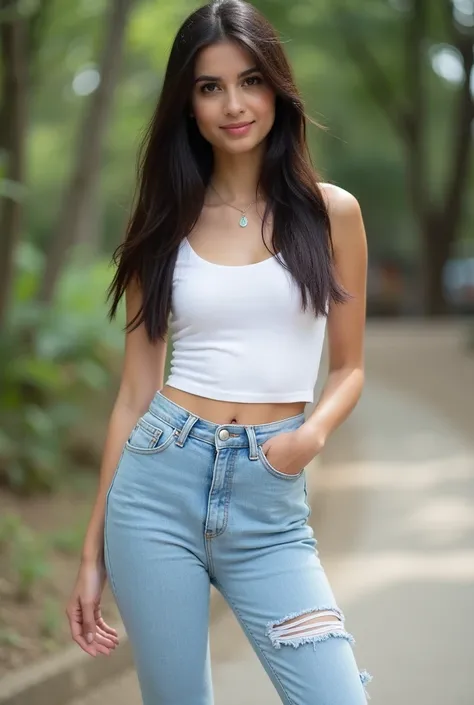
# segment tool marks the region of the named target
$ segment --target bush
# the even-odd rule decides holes
[[[103,394],[113,383],[113,362],[120,354],[123,344],[123,333],[120,321],[109,324],[106,317],[105,293],[112,276],[108,259],[86,264],[73,260],[62,278],[55,304],[47,311],[35,302],[35,295],[43,266],[42,255],[29,244],[23,244],[18,251],[18,275],[8,329],[0,344],[0,480],[12,489],[24,493],[54,489],[71,463],[70,444],[72,430],[84,414],[83,403],[85,394]]]
[[[8,558],[9,568],[6,572],[11,579],[15,587],[15,593],[17,600],[23,602],[31,599],[35,586],[43,579],[49,575],[50,565],[47,559],[47,543],[36,535],[20,518],[17,514],[10,513],[0,518],[0,556]]]

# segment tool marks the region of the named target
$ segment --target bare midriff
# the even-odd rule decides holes
[[[166,385],[160,391],[165,396],[188,411],[206,420],[219,424],[235,423],[245,425],[256,425],[275,422],[289,417],[298,415],[304,411],[307,402],[275,403],[247,403],[216,400],[200,396]]]

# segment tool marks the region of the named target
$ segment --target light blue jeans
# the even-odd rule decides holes
[[[293,477],[271,467],[260,446],[270,437],[297,429],[304,421],[304,414],[263,425],[219,425],[196,416],[157,392],[147,412],[139,419],[124,447],[107,495],[105,527],[105,562],[111,586],[131,644],[144,705],[213,705],[208,634],[210,584],[214,585],[230,605],[285,705],[365,705],[365,685],[370,679],[369,673],[358,671],[351,645],[354,639],[344,628],[344,620],[319,559],[312,528],[307,523],[310,511],[307,501],[305,469]]]

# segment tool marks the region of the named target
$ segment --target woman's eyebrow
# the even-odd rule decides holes
[[[195,79],[195,83],[203,81],[210,81],[217,82],[221,80],[221,77],[208,75],[200,75]],[[242,78],[258,70],[259,69],[255,66],[245,70],[238,74],[238,78]]]

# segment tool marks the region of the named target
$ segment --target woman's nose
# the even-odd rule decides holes
[[[242,113],[245,109],[243,98],[238,89],[231,88],[227,91],[226,98],[226,102],[225,109],[227,114],[232,115]]]

